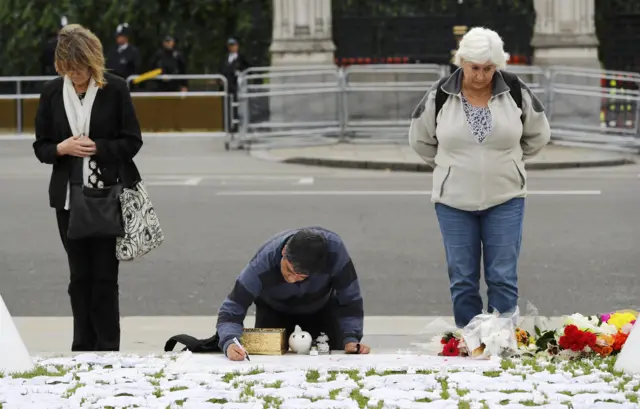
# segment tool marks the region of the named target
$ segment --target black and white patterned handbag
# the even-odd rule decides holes
[[[164,235],[147,191],[142,180],[138,180],[132,187],[125,187],[120,196],[125,236],[116,238],[116,255],[118,260],[123,261],[130,261],[141,257],[161,245],[164,240]]]

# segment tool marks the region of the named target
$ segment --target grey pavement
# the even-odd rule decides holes
[[[395,316],[366,316],[364,324],[364,337],[362,341],[373,348],[373,353],[383,353],[396,352],[400,349],[416,352],[433,351],[432,341],[434,337],[454,328],[452,317],[410,316],[401,317]],[[201,339],[211,337],[216,317],[208,316],[136,316],[121,318],[121,351],[127,353],[147,354],[163,352],[166,341],[171,337],[183,332]],[[69,355],[73,329],[72,317],[14,317],[13,320],[25,345],[32,355],[41,355],[60,354]],[[536,320],[532,317],[521,317],[520,326],[532,332],[534,323],[541,323],[549,328],[558,325],[562,317],[548,317],[544,321]],[[248,316],[244,323],[246,327],[253,327],[256,316]],[[184,346],[178,343],[173,350],[180,351]]]
[[[281,230],[306,225],[324,225],[344,237],[360,276],[367,316],[451,316],[451,307],[445,261],[438,225],[429,197],[430,175],[413,172],[326,168],[286,164],[254,158],[245,151],[224,152],[222,140],[202,138],[166,139],[147,139],[137,161],[148,182],[149,190],[167,238],[162,247],[136,262],[121,264],[121,313],[126,318],[153,316],[188,317],[205,316],[212,323],[195,335],[206,335],[213,327],[217,310],[238,274],[264,239]],[[640,196],[640,165],[626,165],[614,167],[529,171],[530,186],[519,275],[521,298],[534,304],[542,315],[555,316],[577,312],[588,314],[620,308],[640,308],[638,272],[640,233],[637,225]],[[0,225],[0,291],[12,315],[19,321],[31,317],[67,317],[71,315],[67,293],[68,268],[52,210],[48,207],[47,192],[50,167],[36,162],[29,141],[0,141],[0,186],[2,193]],[[187,332],[199,326],[186,323],[165,328],[169,334]]]
[[[432,171],[407,143],[365,143],[328,143],[320,146],[296,147],[288,147],[284,144],[256,145],[251,151],[253,156],[262,159],[294,164],[335,167],[430,172]],[[637,160],[637,155],[621,152],[583,147],[568,146],[551,143],[538,156],[526,162],[527,169],[552,169],[622,165],[632,163]]]

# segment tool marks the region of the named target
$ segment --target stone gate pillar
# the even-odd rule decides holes
[[[594,17],[595,9],[594,0],[534,0],[536,15],[536,21],[532,43],[534,50],[534,65],[567,65],[594,68],[599,68],[598,53],[598,42],[595,30],[595,21]]]
[[[332,39],[332,21],[331,0],[273,0],[273,37],[270,49],[272,53],[272,65],[276,66],[291,65],[304,65],[333,64],[335,46]]]

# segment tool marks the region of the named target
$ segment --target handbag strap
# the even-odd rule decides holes
[[[140,173],[134,161],[130,159],[130,161],[125,162],[120,166],[118,174],[122,183],[125,188],[133,188],[137,183],[142,181]]]

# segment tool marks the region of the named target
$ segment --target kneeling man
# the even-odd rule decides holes
[[[355,268],[344,244],[337,234],[322,228],[314,227],[282,232],[268,240],[257,252],[236,280],[234,287],[219,310],[217,329],[220,340],[219,346],[230,360],[245,360],[245,355],[241,348],[234,344],[234,338],[240,340],[243,330],[243,323],[248,309],[254,302],[256,306],[256,317],[255,328],[286,328],[286,340],[298,325],[315,339],[322,331],[328,336],[331,350],[343,349],[348,353],[369,353],[369,347],[360,343],[363,333],[363,301]]]

